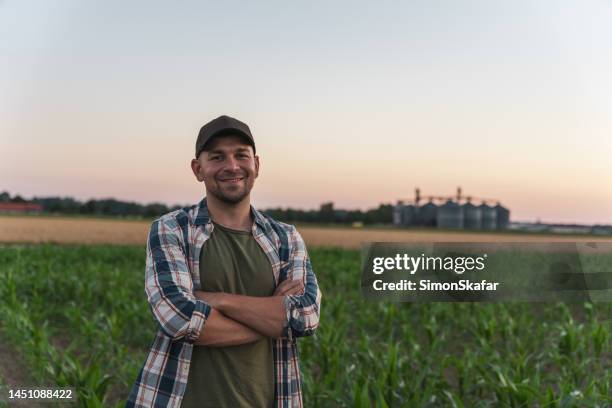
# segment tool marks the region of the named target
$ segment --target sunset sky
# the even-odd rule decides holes
[[[30,1],[0,0],[0,189],[30,197],[60,195],[83,199],[109,197],[140,202],[195,203],[204,193],[189,169],[197,133],[202,124],[224,113],[249,123],[263,164],[252,199],[257,207],[317,208],[323,201],[333,201],[337,207],[366,209],[412,196],[416,186],[426,195],[451,195],[459,185],[467,195],[499,199],[510,210],[513,221],[612,223],[612,1],[423,1],[401,2],[344,1],[190,2],[158,2]]]

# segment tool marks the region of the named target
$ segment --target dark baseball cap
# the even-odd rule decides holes
[[[196,143],[195,150],[195,157],[197,158],[201,152],[205,149],[205,145],[213,138],[219,136],[233,134],[243,136],[252,147],[255,153],[255,143],[249,127],[244,123],[234,118],[224,115],[223,115],[207,123],[200,129]]]

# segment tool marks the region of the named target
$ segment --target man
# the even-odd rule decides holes
[[[166,214],[152,223],[147,248],[145,289],[150,308],[159,327],[150,351],[127,400],[126,407],[302,407],[301,385],[296,342],[298,337],[311,335],[318,326],[321,294],[302,239],[295,227],[278,222],[250,206],[250,192],[259,173],[260,161],[256,153],[254,139],[247,125],[233,118],[222,116],[202,126],[197,139],[195,157],[190,164],[196,179],[205,184],[206,196],[198,205]]]

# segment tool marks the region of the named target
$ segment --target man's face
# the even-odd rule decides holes
[[[259,165],[259,157],[255,155],[251,146],[239,136],[227,135],[212,139],[208,144],[205,151],[202,151],[197,159],[192,160],[192,169],[198,181],[204,181],[206,187],[207,195],[211,195],[223,202],[230,204],[236,204],[248,197],[258,175]]]

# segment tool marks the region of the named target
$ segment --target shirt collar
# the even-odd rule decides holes
[[[210,222],[210,217],[207,205],[206,196],[200,202],[197,207],[197,211],[194,223],[196,227],[200,226],[204,226]],[[254,220],[254,224],[258,225],[266,234],[269,234],[271,228],[268,221],[266,220],[264,216],[251,205],[250,207],[252,216]]]
[[[197,227],[206,225],[210,220],[210,218],[208,210],[206,201],[206,197],[204,197],[200,202],[197,207],[196,217],[195,218],[194,225]]]

